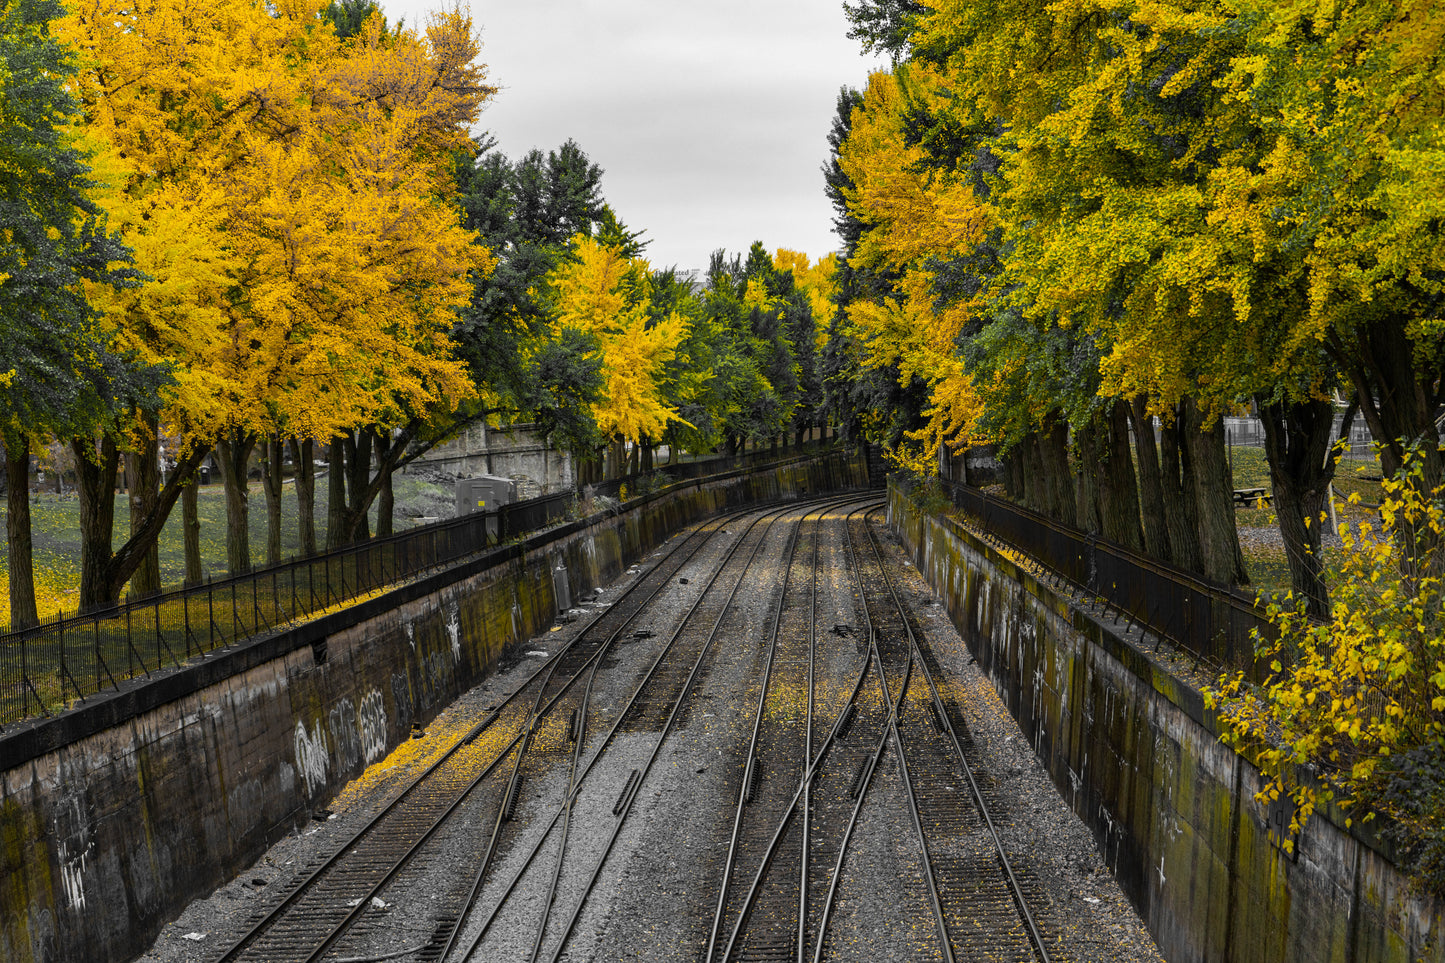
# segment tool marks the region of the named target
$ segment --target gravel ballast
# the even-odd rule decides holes
[[[785,525],[770,531],[757,558],[773,571],[751,570],[714,646],[707,653],[678,727],[666,737],[567,945],[566,960],[697,960],[716,905],[718,868],[726,851],[737,787],[735,744],[752,730],[768,607],[780,583]],[[994,819],[1016,869],[1029,880],[1030,899],[1055,959],[1150,963],[1161,959],[1144,926],[1094,850],[1092,836],[1057,793],[986,677],[980,672],[936,599],[880,524],[891,577],[904,595],[942,674],[937,680],[964,712],[973,742],[968,761],[988,770],[989,797],[1009,801]],[[247,918],[300,869],[333,850],[536,670],[541,658],[522,653],[558,651],[587,621],[582,617],[517,647],[518,656],[431,721],[422,737],[406,742],[351,783],[316,819],[274,845],[258,862],[210,896],[193,902],[142,958],[150,963],[196,963],[212,959],[247,926]],[[896,762],[884,753],[850,849],[828,945],[828,959],[881,961],[935,959],[934,926],[919,880],[920,862],[902,801],[904,790]],[[357,959],[422,945],[429,930],[427,904],[449,889],[493,824],[480,805],[468,825],[414,872],[414,889],[367,915],[367,929],[355,939]],[[656,634],[635,640],[600,672],[593,698],[608,725],[640,679],[635,664],[650,660],[683,617],[727,544],[745,537],[746,522],[734,522],[682,572],[638,626]],[[826,572],[819,582],[819,689],[835,707],[858,673],[867,641],[845,627],[861,625],[854,589],[844,575],[841,513],[834,513],[818,547]],[[656,734],[625,728],[608,748],[608,766],[577,797],[567,851],[590,869],[614,823],[596,814],[610,811],[624,773],[642,766],[656,744]],[[568,747],[559,747],[524,788],[515,834],[500,850],[479,906],[511,878],[566,792]],[[528,959],[552,874],[551,862],[529,869],[473,960]],[[569,862],[549,917],[547,947],[553,945],[581,895],[582,881]],[[590,611],[607,606],[658,559],[660,551],[587,603]],[[588,725],[587,747],[600,744],[599,726]],[[555,849],[561,834],[553,829],[542,848]],[[338,955],[352,956],[349,941]]]

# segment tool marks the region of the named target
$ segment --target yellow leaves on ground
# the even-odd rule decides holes
[[[93,292],[125,344],[152,360],[177,360],[168,420],[205,439],[226,428],[326,436],[335,428],[369,422],[395,423],[405,413],[455,403],[475,392],[451,353],[450,334],[455,312],[471,296],[471,275],[491,270],[492,259],[459,224],[450,202],[450,151],[467,143],[482,103],[490,96],[469,18],[458,10],[433,16],[424,35],[386,33],[378,16],[347,41],[338,40],[315,0],[297,0],[272,7],[239,0],[198,5],[178,0],[78,0],[56,30],[81,52],[76,88],[87,116],[82,138],[95,149],[104,205],[151,281],[137,289]]]
[[[593,415],[604,437],[620,436],[633,441],[661,437],[669,421],[682,421],[665,402],[664,370],[688,332],[688,321],[675,311],[657,320],[649,317],[650,284],[649,269],[646,260],[625,258],[591,238],[580,235],[573,240],[571,257],[549,275],[553,324],[559,328],[575,328],[595,336],[602,356],[605,385],[602,399],[594,406]]]

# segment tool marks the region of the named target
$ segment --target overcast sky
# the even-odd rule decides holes
[[[838,247],[820,169],[828,157],[827,139],[840,86],[862,87],[880,60],[863,57],[847,33],[841,0],[671,0],[471,0],[471,14],[481,34],[490,81],[503,88],[482,114],[481,125],[498,139],[500,149],[514,159],[534,147],[550,151],[571,136],[603,170],[602,192],[622,220],[652,241],[645,254],[654,265],[702,269],[714,248],[744,253],[753,240],[761,240],[770,251],[785,246],[817,258]],[[381,0],[387,17],[421,28],[437,0]]]

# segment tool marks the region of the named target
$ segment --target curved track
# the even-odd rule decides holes
[[[698,526],[648,566],[627,591],[583,626],[494,710],[327,858],[300,872],[214,961],[510,960],[615,959],[623,954],[611,915],[627,873],[644,862],[650,842],[668,843],[667,827],[641,828],[663,808],[660,795],[678,788],[679,745],[719,766],[706,780],[686,778],[688,825],[705,827],[682,887],[645,907],[679,932],[675,957],[708,961],[870,959],[839,942],[837,920],[872,899],[912,922],[906,959],[1051,961],[967,760],[963,715],[933,679],[936,665],[914,631],[868,521],[878,497],[855,494],[734,513]],[[899,826],[887,837],[899,854],[897,879],[878,879],[856,866],[859,826]],[[722,859],[696,861],[709,845]]]

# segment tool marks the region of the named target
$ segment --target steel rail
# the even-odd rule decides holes
[[[468,745],[501,717],[504,708],[518,698],[545,673],[549,679],[564,656],[582,641],[598,622],[615,611],[615,604],[598,612],[581,628],[570,642],[547,659],[480,722],[398,792],[396,796],[300,882],[294,889],[224,952],[214,963],[232,963],[281,917],[301,900],[321,877],[336,867],[347,853],[411,798],[416,790],[430,779],[463,748]],[[657,571],[710,526],[726,524],[727,520],[746,512],[739,512],[706,522],[672,549],[648,574]],[[523,737],[520,732],[463,792],[461,799],[503,760]],[[426,831],[423,839],[428,838],[455,808],[455,804]],[[626,599],[644,583],[644,575],[617,600]],[[372,896],[381,888],[378,884],[355,909],[363,912]],[[313,954],[313,959],[333,943],[339,929],[328,934],[325,947]],[[349,913],[340,928],[349,927],[361,912]],[[703,537],[687,558],[692,557],[707,540]],[[403,862],[409,859],[418,847],[414,846],[401,858]],[[399,868],[398,864],[385,876],[388,881]]]
[[[817,776],[844,720],[849,705],[855,705],[873,659],[865,659],[853,689],[838,714],[827,738],[823,742],[816,760],[811,762],[797,791],[784,811],[764,852],[764,857],[755,873],[729,940],[723,959],[723,963],[730,959],[732,950],[742,931],[746,919],[760,891],[768,869],[804,794],[804,788],[810,786]],[[845,538],[852,556],[851,536],[846,531],[847,524],[856,513],[868,510],[870,505],[876,505],[876,499],[850,513],[845,520]],[[871,757],[876,764],[868,769],[867,777],[870,782],[888,732],[885,726],[879,745]],[[874,631],[865,600],[863,613],[871,641]],[[853,569],[860,591],[860,599],[864,599],[862,583],[855,557]],[[882,701],[894,711],[892,696],[884,685]],[[900,702],[904,690],[900,690]]]
[[[702,603],[726,566],[748,535],[746,531],[731,548],[706,586],[681,620],[611,728],[578,776],[570,793],[554,814],[535,845],[515,872],[501,896],[493,906],[478,932],[460,958],[461,963],[465,963],[476,950],[512,893],[544,844],[547,837],[562,817],[565,808],[580,791],[583,782],[599,761],[627,717],[628,712],[636,702],[696,610]],[[447,959],[461,930],[461,923],[479,894],[481,882],[480,876],[475,883],[467,906],[459,918],[446,948],[439,959]],[[749,531],[769,515],[779,515],[796,506],[776,506],[762,510],[750,509],[760,516],[749,525]],[[754,549],[754,556],[762,545],[762,539]],[[633,793],[641,782],[639,778],[633,788]],[[778,519],[774,518],[769,521],[769,528]]]
[[[689,693],[735,595],[742,582],[740,577],[714,623],[685,683],[644,766],[639,770],[641,775],[632,785],[621,805],[610,837],[595,865],[566,929],[549,963],[557,963],[579,918],[587,898],[594,888],[607,858],[619,836],[624,823],[647,775],[655,761],[682,705],[684,697]],[[838,506],[836,501],[819,509],[825,511]],[[853,499],[843,499],[844,503]],[[835,722],[834,731],[839,723]]]
[[[821,744],[816,760],[804,758],[804,771],[797,790],[784,809],[772,836],[764,850],[764,854],[742,903],[722,959],[724,963],[731,958],[731,954],[760,891],[762,882],[802,798],[815,779],[843,723],[849,706],[854,704],[867,675],[868,663],[866,658],[848,698],[840,708],[827,737]],[[733,867],[738,828],[735,821],[733,844],[730,849],[719,899],[719,914],[714,921],[714,939],[716,935],[728,886],[728,875]],[[867,499],[864,506],[849,513],[848,517],[878,502],[874,497]],[[703,959],[710,963],[715,946],[710,943],[709,952]],[[765,683],[763,697],[767,693]]]
[[[801,827],[802,835],[800,871],[798,927],[796,963],[806,963],[804,956],[805,951],[808,910],[808,877],[810,836],[811,776],[813,725],[815,705],[816,617],[817,613],[819,545],[821,541],[821,520],[815,529],[813,542],[812,575],[810,586],[807,703],[804,756],[804,772],[801,778],[803,791]]]
[[[733,828],[708,945],[703,960],[708,963],[713,960],[726,908],[729,889],[744,819],[744,815],[757,762],[756,753],[776,651],[776,645],[782,621],[782,615],[791,574],[792,559],[796,548],[796,531],[789,542],[783,568],[784,576],[772,622],[767,655],[753,727],[746,756],[746,763],[739,787]]]
[[[910,646],[897,704],[890,707],[888,730],[897,752],[901,778],[906,792],[910,816],[916,835],[931,907],[934,913],[941,952],[945,963],[954,963],[955,957],[928,848],[898,723],[898,716],[911,678],[914,659],[913,647]],[[883,663],[870,615],[870,647],[878,664],[879,680],[885,693],[889,692],[886,667]],[[905,631],[912,640],[912,632],[903,609],[888,579],[874,545],[875,553],[885,585],[903,619]],[[864,523],[866,531],[867,519],[865,514]],[[866,593],[863,600],[867,608]]]
[[[448,932],[446,941],[442,947],[437,959],[444,960],[455,946],[456,940],[460,932],[461,925],[478,897],[491,861],[494,857],[498,841],[501,815],[506,803],[505,793],[499,806],[497,828],[495,828],[482,864],[478,871],[474,874],[473,881],[466,899],[461,910],[457,915]],[[635,612],[631,614],[623,624],[624,628],[643,612],[647,603],[658,594],[663,586],[671,585],[671,576],[676,574],[686,562],[696,555],[707,542],[710,537],[723,525],[752,513],[759,512],[764,515],[771,511],[781,511],[781,508],[760,507],[754,506],[750,508],[730,513],[710,521],[716,523],[711,530],[707,531],[708,538],[700,539],[696,547],[688,555],[679,566],[669,573],[668,578],[660,582],[658,586]],[[600,663],[601,650],[593,654],[584,665],[579,668],[573,681],[584,672]],[[571,686],[569,682],[569,686],[562,689],[542,712],[550,711]],[[697,535],[703,533],[704,529],[700,527],[692,534]],[[640,577],[629,592],[641,584],[642,580]],[[511,748],[515,746],[517,739],[512,743],[505,752],[510,752]],[[659,563],[648,574],[654,572],[661,567]],[[674,552],[683,547],[680,545]],[[672,557],[671,551],[668,557]],[[579,746],[581,741],[579,737]]]
[[[876,763],[885,751],[890,732],[889,725],[881,726],[878,740],[871,756],[872,763],[864,770],[849,820],[840,840],[838,854],[820,912],[813,963],[822,963],[825,943],[832,908],[841,879],[849,844],[877,769]],[[845,526],[846,541],[853,564],[850,569],[858,583],[859,595],[868,632],[870,656],[865,662],[865,670],[877,662],[881,674],[881,657],[876,648],[873,621],[867,606],[865,592],[851,537]],[[883,701],[891,717],[895,716],[906,691],[901,687],[896,703],[883,683]]]
[[[913,652],[917,655],[917,660],[921,674],[927,684],[938,718],[967,779],[976,806],[987,827],[1008,884],[1030,940],[1039,956],[1041,963],[1051,963],[1048,952],[1007,855],[1004,845],[995,825],[947,712],[940,692],[927,665],[919,642],[909,626],[908,634]],[[879,564],[890,593],[897,603],[897,595],[882,563],[881,553],[872,530],[867,529],[874,552],[879,558]]]

